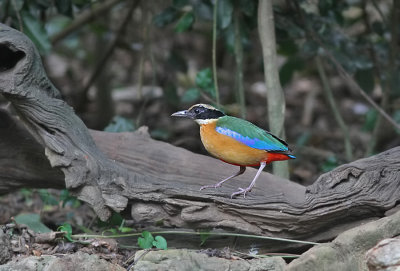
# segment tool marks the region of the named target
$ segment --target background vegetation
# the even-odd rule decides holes
[[[245,118],[282,136],[282,132],[268,127],[268,108],[278,101],[273,101],[267,106],[267,90],[263,73],[264,66],[260,35],[257,19],[258,2],[235,0],[118,1],[64,0],[60,1],[40,0],[33,1],[3,0],[0,5],[0,21],[23,31],[34,41],[43,56],[49,75],[69,103],[91,128],[103,129],[111,122],[117,124],[106,129],[132,130],[141,125],[148,125],[153,137],[199,152],[203,152],[195,125],[184,121],[178,122],[168,118],[171,112],[201,102],[218,105],[229,114]],[[274,17],[279,76],[286,101],[285,127],[287,139],[299,158],[290,164],[291,179],[301,182],[311,182],[322,172],[344,162],[367,156],[399,144],[399,138],[393,123],[388,122],[345,76],[350,75],[368,97],[388,113],[392,120],[400,122],[398,79],[398,1],[328,1],[274,1]]]
[[[260,23],[265,18],[257,1],[237,0],[176,0],[172,1],[72,0],[0,0],[0,21],[24,32],[33,40],[41,54],[50,78],[62,93],[65,100],[71,105],[90,128],[103,129],[111,132],[132,131],[143,125],[148,126],[152,137],[204,154],[196,124],[188,121],[176,121],[169,117],[171,113],[199,102],[220,106],[226,113],[244,118],[266,129],[285,137],[298,157],[289,164],[290,179],[306,185],[312,183],[320,174],[337,166],[399,145],[400,102],[399,77],[399,48],[400,2],[395,0],[291,1],[274,1],[273,6],[276,58],[278,81],[266,87],[265,80],[271,73],[265,57],[265,44],[261,43],[266,30]],[[285,128],[270,128],[271,117],[285,107]],[[271,88],[280,84],[285,97],[281,101],[270,98]],[[35,191],[43,201],[54,199],[45,191]],[[62,192],[62,200],[78,208],[78,204]],[[25,201],[33,198],[28,189],[20,195]]]

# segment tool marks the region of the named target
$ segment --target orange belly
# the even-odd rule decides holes
[[[252,148],[228,136],[219,133],[215,131],[216,122],[205,124],[201,125],[200,130],[201,139],[204,146],[209,153],[218,158],[224,161],[235,165],[248,166],[255,166],[259,165],[263,161],[270,162],[274,154],[270,154],[264,150]],[[287,158],[279,160],[286,160],[288,159],[286,155],[282,155]]]

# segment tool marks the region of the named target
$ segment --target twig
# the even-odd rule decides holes
[[[240,19],[240,14],[238,10],[235,10],[234,15],[235,42],[235,50],[236,72],[236,80],[237,94],[240,106],[241,112],[241,117],[244,118],[246,117],[246,110],[244,90],[243,81],[243,50],[241,38]]]
[[[348,161],[353,161],[352,145],[350,139],[349,130],[342,117],[336,103],[330,86],[327,78],[323,64],[320,56],[316,56],[315,60],[317,68],[322,84],[324,93],[333,113],[335,118],[341,129],[344,137],[344,141],[346,157]]]
[[[215,0],[213,14],[213,21],[212,50],[212,62],[213,70],[214,86],[215,90],[217,107],[221,106],[220,105],[219,91],[218,84],[217,70],[216,57],[216,49],[217,29],[217,18],[218,4],[218,0]]]
[[[81,92],[83,98],[77,110],[80,111],[86,102],[87,100],[87,93],[89,89],[104,68],[107,61],[109,59],[113,52],[119,39],[123,34],[127,25],[128,25],[130,19],[134,10],[138,4],[140,0],[136,0],[132,2],[132,3],[125,17],[117,31],[115,35],[114,40],[110,43],[105,52],[100,60],[97,64],[89,79],[84,87]]]
[[[77,30],[77,29],[93,20],[97,17],[106,12],[110,11],[111,8],[116,4],[122,1],[123,0],[110,0],[102,3],[89,10],[84,12],[78,17],[70,24],[61,31],[50,38],[51,42],[53,45],[60,41],[73,32]]]

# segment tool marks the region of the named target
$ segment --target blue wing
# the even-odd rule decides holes
[[[225,116],[218,119],[216,126],[216,131],[221,134],[228,136],[248,146],[256,149],[260,149],[273,152],[287,152],[289,151],[287,143],[268,132],[245,120],[233,117]]]

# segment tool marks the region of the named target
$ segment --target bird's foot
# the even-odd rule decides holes
[[[231,199],[236,196],[239,195],[243,194],[243,198],[247,197],[246,196],[246,193],[251,191],[251,188],[249,187],[245,189],[241,188],[238,188],[240,189],[236,192],[232,193],[231,198]]]
[[[206,185],[201,187],[200,190],[200,191],[204,189],[211,188],[217,189],[217,188],[221,187],[221,184],[219,183],[212,185]]]

